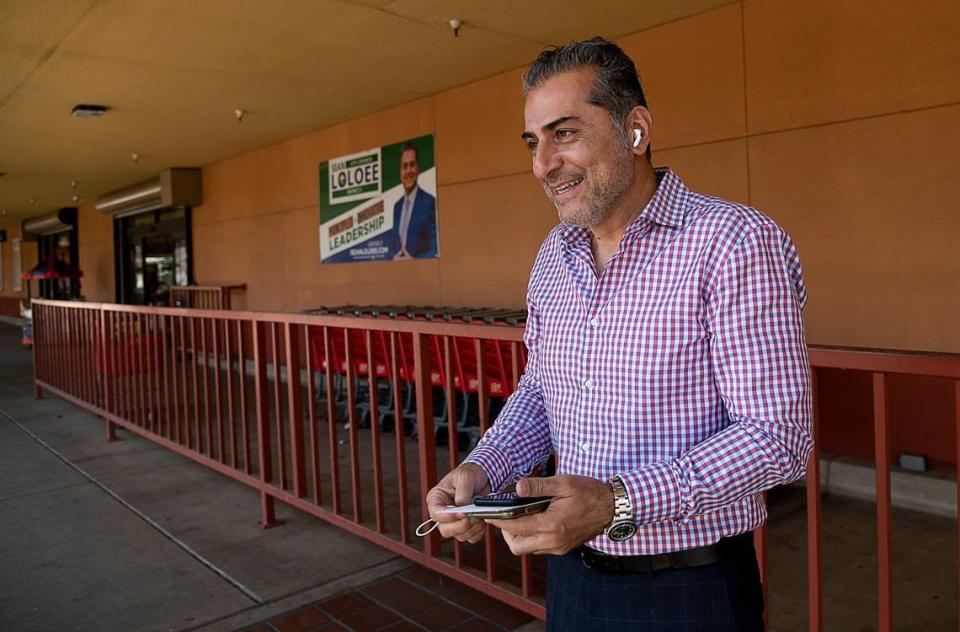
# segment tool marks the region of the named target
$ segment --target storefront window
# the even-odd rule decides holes
[[[174,248],[175,284],[183,286],[189,284],[188,267],[188,251],[186,239],[179,239],[175,241]]]
[[[117,299],[120,303],[157,306],[169,304],[170,288],[176,285],[188,285],[191,279],[190,258],[190,208],[181,207],[156,210],[117,219],[116,229],[118,234],[118,270]]]

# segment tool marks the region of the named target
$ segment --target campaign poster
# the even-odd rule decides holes
[[[321,262],[325,264],[373,261],[392,261],[439,258],[435,154],[433,134],[370,149],[322,162],[319,166],[320,201],[319,230]]]

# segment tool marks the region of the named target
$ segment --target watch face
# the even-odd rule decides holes
[[[610,527],[607,534],[609,539],[615,541],[621,541],[626,540],[634,536],[637,531],[637,526],[632,522],[628,522],[624,522],[616,523]]]

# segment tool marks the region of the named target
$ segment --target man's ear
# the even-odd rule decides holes
[[[627,117],[627,137],[634,155],[642,155],[646,154],[650,145],[652,129],[652,118],[650,112],[645,107],[637,106],[631,110]]]

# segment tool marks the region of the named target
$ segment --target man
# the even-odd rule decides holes
[[[545,512],[509,521],[494,521],[514,554],[550,554],[546,621],[550,630],[762,630],[763,599],[751,534],[767,517],[762,491],[801,477],[812,446],[810,378],[800,313],[806,296],[794,244],[773,221],[753,209],[691,192],[671,170],[651,168],[649,149],[653,126],[633,62],[613,43],[597,38],[542,52],[525,74],[525,140],[532,154],[533,172],[556,207],[561,223],[548,234],[535,261],[528,288],[527,367],[518,387],[493,426],[463,464],[444,477],[426,498],[442,535],[473,543],[481,538],[484,525],[461,514],[445,515],[437,511],[516,481],[519,496],[553,496]],[[552,451],[558,456],[556,477],[523,478]]]
[[[430,258],[437,257],[436,199],[417,185],[420,171],[418,150],[414,144],[406,144],[401,151],[400,175],[404,193],[394,206],[394,222],[395,232],[393,248],[395,260]]]

